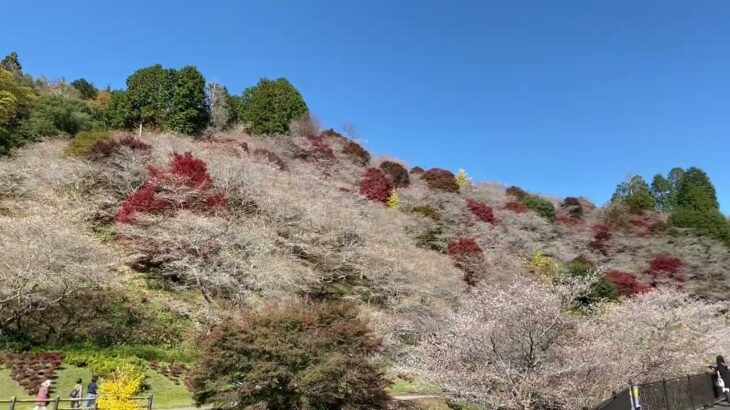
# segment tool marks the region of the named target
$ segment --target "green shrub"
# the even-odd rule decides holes
[[[236,403],[236,408],[244,408],[249,405],[264,405],[271,410],[304,408],[319,409],[334,409],[351,408],[384,409],[388,400],[385,390],[389,383],[382,372],[371,361],[371,356],[381,348],[381,341],[371,331],[354,304],[341,302],[321,303],[293,303],[283,306],[268,306],[257,312],[250,312],[238,321],[223,323],[203,345],[200,357],[190,379],[197,405],[212,404],[217,408]]]
[[[87,100],[91,100],[95,99],[98,93],[98,90],[94,84],[90,82],[85,79],[81,78],[74,81],[70,84],[72,87],[79,91],[81,98]]]
[[[240,117],[251,132],[258,135],[285,134],[289,132],[289,123],[293,120],[302,116],[308,112],[308,108],[301,95],[287,79],[281,78],[274,80],[264,78],[259,81],[257,85],[244,90],[241,102],[241,108]]]
[[[72,136],[81,131],[93,129],[94,123],[89,108],[83,103],[79,101],[70,100],[57,95],[43,95],[38,98],[32,108],[30,116],[22,125],[20,131],[22,135],[31,140],[40,137],[48,136],[65,135]]]
[[[555,209],[553,203],[545,199],[535,195],[527,195],[522,201],[523,205],[527,208],[537,213],[544,218],[552,222],[555,218]]]
[[[64,155],[72,157],[79,157],[88,155],[97,144],[111,141],[111,139],[108,132],[104,131],[84,131],[77,134],[70,142],[64,151]]]
[[[730,246],[730,224],[724,216],[719,211],[711,209],[701,211],[687,208],[675,208],[669,218],[669,223],[674,226],[682,228],[690,228],[695,230],[698,234],[714,238],[724,242]]]

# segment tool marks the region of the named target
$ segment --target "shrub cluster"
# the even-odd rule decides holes
[[[528,195],[523,198],[521,202],[526,208],[531,210],[537,213],[544,218],[552,222],[555,218],[555,209],[553,203],[547,200],[536,195]]]
[[[452,259],[457,267],[464,271],[464,281],[471,286],[475,286],[485,277],[483,252],[481,248],[473,238],[461,238],[450,242],[447,244],[447,253]]]
[[[510,201],[505,204],[505,209],[511,211],[515,213],[523,213],[527,212],[527,208],[521,203],[516,201]]]
[[[412,208],[411,211],[419,214],[434,221],[441,221],[442,217],[441,213],[430,205],[420,205]]]
[[[360,145],[352,140],[347,140],[344,145],[342,149],[342,153],[349,157],[356,165],[367,166],[370,162],[371,158],[371,154]]]
[[[254,157],[259,158],[280,170],[284,171],[288,169],[286,162],[280,157],[275,153],[269,150],[262,148],[256,148],[253,153]]]
[[[410,184],[410,180],[408,172],[404,166],[396,162],[390,161],[385,161],[378,166],[390,179],[394,187],[398,188],[402,187],[406,187]]]
[[[508,196],[511,196],[517,200],[521,202],[528,194],[527,192],[520,188],[516,186],[511,186],[505,189],[507,190],[505,191]]]
[[[124,146],[134,151],[141,151],[148,150],[152,147],[150,145],[132,136],[126,136],[118,140],[112,139],[101,141],[94,145],[88,153],[87,156],[91,158],[107,158],[111,156]]]
[[[578,198],[572,197],[566,197],[561,203],[561,207],[570,217],[575,218],[580,218],[583,216],[584,210],[581,202]]]
[[[528,262],[528,268],[533,273],[543,282],[551,284],[555,281],[562,268],[560,261],[552,257],[537,252],[532,254]]]
[[[239,320],[222,324],[205,341],[198,362],[193,371],[191,379],[195,400],[198,405],[211,404],[216,408],[229,406],[234,401],[238,407],[259,406],[270,409],[356,409],[385,409],[388,399],[385,389],[388,383],[383,373],[370,359],[381,347],[381,340],[372,332],[354,304],[342,302],[313,303],[293,303],[283,306],[266,306],[258,311],[251,311]]]
[[[117,216],[117,221],[123,223],[133,222],[136,214],[141,212],[156,214],[182,209],[196,210],[207,212],[214,212],[222,208],[226,202],[225,194],[214,191],[213,182],[207,171],[207,165],[201,160],[193,156],[189,151],[183,154],[174,154],[167,171],[165,171],[150,167],[151,176],[142,187],[129,196],[120,206]]]
[[[9,369],[11,378],[15,381],[31,395],[36,394],[41,384],[46,380],[54,378],[55,373],[61,365],[64,360],[64,354],[55,352],[47,352],[45,353],[3,353],[0,359],[0,365]]]
[[[423,168],[419,166],[414,166],[416,167],[411,168],[410,173],[415,175],[424,173],[424,169]]]
[[[649,271],[652,275],[667,274],[671,275],[680,272],[683,266],[681,259],[672,256],[667,254],[658,255],[650,262]]]
[[[460,188],[455,179],[454,174],[447,170],[436,168],[432,168],[422,174],[422,178],[426,181],[428,185],[431,189],[454,193],[459,192]]]
[[[333,151],[329,144],[325,140],[323,135],[315,136],[311,135],[306,137],[309,144],[309,147],[298,155],[300,159],[318,162],[320,161],[325,162],[334,160],[335,156]]]
[[[607,250],[606,243],[612,236],[609,226],[604,224],[594,224],[591,229],[594,235],[592,240],[587,244],[592,248],[600,252],[605,255],[607,254]]]
[[[393,188],[391,183],[383,172],[379,169],[371,167],[365,171],[359,185],[359,190],[362,195],[371,200],[386,203],[391,196]]]
[[[102,147],[114,145],[107,131],[82,131],[77,134],[69,143],[63,153],[67,156],[76,157],[85,156],[91,153],[97,145],[102,144]]]
[[[480,220],[487,223],[496,224],[496,219],[492,208],[486,204],[472,199],[466,199],[466,205],[470,212],[476,216]]]
[[[626,296],[632,296],[641,293],[648,292],[651,288],[637,279],[633,273],[623,272],[615,270],[606,273],[606,278],[613,283],[621,295]]]

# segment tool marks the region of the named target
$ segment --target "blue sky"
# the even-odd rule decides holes
[[[355,124],[368,148],[378,154],[391,155],[423,167],[465,168],[474,179],[518,185],[531,191],[562,196],[583,194],[600,204],[608,200],[617,182],[634,173],[648,177],[676,166],[698,166],[706,170],[715,184],[724,212],[730,214],[730,1],[542,1],[417,1],[413,0],[205,1],[29,1],[6,2],[0,33],[0,55],[16,49],[27,72],[48,77],[86,78],[101,86],[123,87],[126,77],[136,69],[157,63],[173,67],[196,65],[208,79],[222,82],[237,94],[263,76],[288,78],[304,94],[309,106],[325,125],[338,128],[345,123]]]

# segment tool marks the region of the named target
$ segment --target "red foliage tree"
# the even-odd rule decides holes
[[[522,203],[514,201],[506,202],[505,209],[509,210],[515,213],[523,213],[527,212],[527,209]]]
[[[318,161],[329,161],[334,160],[335,156],[333,151],[329,144],[325,140],[323,134],[318,136],[308,136],[307,139],[309,143],[309,147],[303,154],[303,159]]]
[[[383,172],[379,169],[373,167],[366,169],[359,186],[360,193],[370,200],[378,201],[383,203],[387,202],[392,193],[392,187],[391,183]]]
[[[360,145],[353,141],[349,140],[343,145],[342,153],[346,155],[356,164],[362,166],[368,165],[371,159],[371,154]]]
[[[483,254],[482,250],[475,240],[471,238],[462,238],[450,242],[447,246],[447,252],[454,262],[456,266],[464,271],[464,280],[468,285],[473,286],[477,285],[485,275]]]
[[[460,260],[460,259],[478,256],[482,256],[482,249],[474,239],[470,238],[461,238],[448,243],[447,252],[450,257],[455,260]]]
[[[633,218],[629,220],[630,224],[638,228],[642,228],[651,229],[653,223],[644,219],[637,218]]]
[[[410,180],[408,172],[404,166],[398,163],[391,161],[385,161],[380,164],[380,168],[390,179],[395,187],[406,187],[410,184]]]
[[[681,259],[672,256],[667,254],[662,254],[656,256],[650,263],[649,272],[654,275],[662,274],[663,273],[672,275],[678,273],[681,269],[683,265]]]
[[[486,204],[472,199],[467,199],[466,202],[467,207],[479,220],[493,224],[497,223],[493,211],[493,209]]]
[[[627,296],[631,296],[639,293],[648,292],[651,288],[637,279],[635,275],[632,273],[617,271],[611,271],[606,274],[606,278],[614,284],[621,295]]]
[[[594,239],[598,241],[604,241],[610,239],[611,235],[609,226],[604,224],[596,224],[592,226],[592,230],[594,234]]]
[[[427,182],[429,188],[436,190],[440,190],[448,192],[459,192],[459,186],[456,181],[453,173],[447,170],[436,168],[432,168],[422,174],[422,178]]]
[[[185,209],[214,212],[226,205],[226,196],[222,193],[213,191],[213,182],[207,171],[207,166],[204,161],[194,157],[191,153],[187,152],[183,154],[174,153],[167,171],[163,171],[153,167],[149,167],[150,176],[140,189],[131,194],[120,206],[117,215],[117,221],[121,223],[133,223],[136,213],[144,213],[157,214],[174,211],[176,209]],[[174,192],[177,197],[173,198],[168,195],[161,195],[161,191]]]

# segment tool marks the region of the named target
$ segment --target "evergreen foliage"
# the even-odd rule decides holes
[[[94,125],[89,108],[82,102],[68,99],[58,95],[42,95],[35,102],[31,111],[30,117],[22,125],[20,131],[21,135],[27,140],[31,140],[41,137],[48,136],[65,135],[72,136],[81,131],[92,129]]]
[[[274,80],[262,78],[256,86],[244,90],[241,101],[240,116],[250,131],[258,135],[264,135],[287,134],[289,130],[289,122],[309,112],[307,106],[301,95],[287,79],[281,78]]]
[[[81,98],[85,100],[91,100],[95,99],[98,93],[98,90],[94,84],[90,82],[83,78],[71,82],[72,87],[79,91]]]

